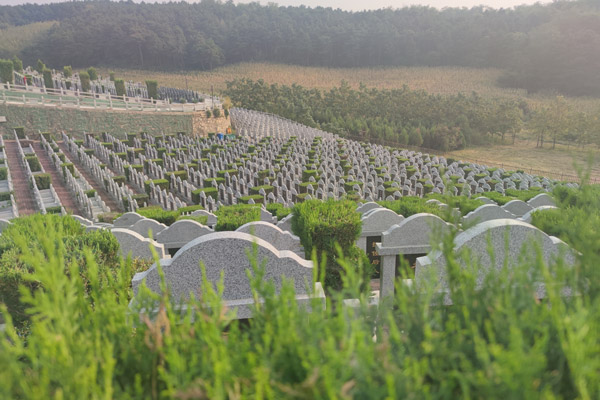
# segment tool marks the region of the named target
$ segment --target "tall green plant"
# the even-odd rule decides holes
[[[13,62],[10,60],[0,59],[0,81],[4,82],[13,83]]]

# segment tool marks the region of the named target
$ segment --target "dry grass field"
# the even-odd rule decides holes
[[[497,145],[485,147],[474,147],[444,154],[448,157],[497,166],[512,170],[521,169],[531,173],[542,175],[561,180],[574,180],[578,175],[574,163],[581,167],[587,167],[589,156],[593,158],[591,181],[600,184],[600,150],[595,146],[583,149],[558,145],[554,150],[551,143],[546,143],[543,148],[536,148],[536,141],[522,138],[517,140],[515,144]]]
[[[255,80],[262,79],[266,82],[290,85],[295,83],[308,88],[327,89],[337,86],[345,79],[353,88],[358,88],[361,84],[382,89],[397,89],[405,85],[414,90],[423,90],[432,93],[444,95],[462,93],[469,95],[473,92],[485,97],[524,99],[533,107],[549,102],[555,98],[555,94],[528,95],[525,90],[498,88],[495,82],[502,72],[498,69],[483,69],[452,67],[432,67],[356,68],[355,69],[307,67],[276,64],[254,63],[243,63],[219,68],[209,71],[162,72],[152,71],[115,69],[117,76],[130,80],[139,81],[154,79],[161,85],[193,89],[208,94],[212,86],[217,94],[226,87],[226,82],[238,78],[246,77]],[[597,111],[600,107],[600,99],[584,98],[567,98],[568,103],[578,110]],[[109,69],[100,69],[101,73],[107,74]]]

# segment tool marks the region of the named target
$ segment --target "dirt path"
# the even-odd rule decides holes
[[[34,214],[37,210],[36,204],[35,204],[33,192],[26,177],[26,173],[25,169],[21,164],[19,158],[17,141],[12,140],[4,141],[6,154],[14,189],[14,197],[17,204],[17,208],[21,216]]]
[[[104,188],[103,184],[96,181],[92,176],[83,166],[79,161],[77,157],[73,156],[68,150],[67,146],[62,142],[57,142],[57,144],[63,153],[68,156],[71,162],[74,164],[81,174],[87,181],[97,192],[100,197],[104,202],[106,206],[110,208],[111,212],[118,212],[120,209],[116,202]]]
[[[52,179],[52,184],[60,200],[62,206],[69,212],[76,215],[83,215],[82,211],[78,206],[73,196],[74,196],[67,188],[62,176],[61,177],[61,172],[58,171],[40,142],[37,141],[32,143],[34,149],[39,160],[45,171],[51,175]]]

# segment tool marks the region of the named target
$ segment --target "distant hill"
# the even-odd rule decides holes
[[[49,21],[59,21],[56,25],[30,43],[24,43],[17,53],[28,64],[34,64],[39,57],[50,66],[72,65],[76,67],[98,66],[170,70],[193,69],[211,69],[221,65],[251,61],[331,67],[417,66],[457,66],[502,68],[505,72],[499,82],[506,87],[520,87],[532,92],[548,89],[571,95],[600,95],[600,8],[598,0],[560,1],[545,5],[522,6],[512,10],[496,10],[483,7],[439,10],[427,7],[413,7],[354,13],[326,8],[284,7],[205,0],[200,3],[137,4],[129,2],[94,1],[0,7],[0,28]]]

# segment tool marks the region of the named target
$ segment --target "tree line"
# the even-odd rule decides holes
[[[40,57],[55,68],[65,64],[81,67],[96,65],[133,68],[168,69],[209,69],[225,64],[249,61],[261,61],[314,66],[344,67],[405,66],[441,66],[498,67],[507,70],[500,81],[501,85],[525,88],[532,92],[549,89],[572,95],[600,95],[600,4],[595,0],[559,1],[546,5],[521,6],[514,9],[493,10],[485,7],[437,9],[417,6],[361,12],[349,12],[324,8],[262,6],[257,3],[245,4],[207,0],[197,3],[140,4],[98,0],[44,5],[0,6],[0,27],[52,20],[60,22],[19,54],[28,64]]]
[[[414,91],[406,87],[394,90],[382,90],[361,86],[357,91],[344,82],[339,86],[326,91],[305,88],[299,85],[287,86],[267,83],[262,80],[238,79],[227,83],[226,94],[235,106],[276,114],[306,125],[344,136],[357,136],[373,141],[387,141],[445,151],[494,142],[514,141],[517,135],[524,130],[535,138],[541,148],[550,141],[554,147],[557,143],[566,143],[582,147],[591,144],[600,145],[600,109],[595,113],[585,113],[571,108],[562,97],[539,109],[533,111],[526,102],[507,99],[483,98],[475,93],[468,96],[461,94],[450,96],[433,95],[423,91]]]

